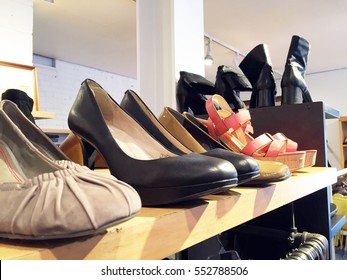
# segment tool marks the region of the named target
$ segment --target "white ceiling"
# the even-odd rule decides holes
[[[247,0],[204,0],[205,20],[205,33],[246,54],[254,47],[259,44],[264,43],[268,45],[274,69],[279,72],[283,71],[284,64],[292,35],[296,34],[308,40],[311,45],[311,51],[309,56],[307,74],[338,69],[347,68],[347,0],[336,0],[332,1],[320,0],[265,0],[261,1]],[[91,67],[129,77],[136,78],[136,3],[132,0],[55,0],[53,5],[43,0],[34,0],[34,53]],[[222,64],[229,65],[242,60],[242,56],[236,58],[233,52],[214,43],[213,50],[215,64],[206,68],[206,78],[214,82],[217,67]]]

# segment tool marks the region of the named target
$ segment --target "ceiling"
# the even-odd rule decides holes
[[[311,45],[311,51],[309,56],[307,74],[338,69],[347,68],[347,0],[336,0],[332,1],[320,0],[265,0],[261,1],[247,0],[204,0],[204,23],[205,33],[240,51],[240,54],[246,54],[255,46],[263,43],[268,45],[273,67],[280,74],[283,70],[284,64],[292,35],[296,34],[308,40]],[[136,79],[136,2],[132,0],[55,0],[53,4],[43,0],[34,0],[34,14],[33,43],[34,53],[114,73]],[[235,57],[235,53],[226,48],[214,43],[213,48],[213,55],[215,62],[212,66],[206,66],[206,78],[214,82],[216,70],[219,65],[234,65],[242,60],[242,56]]]

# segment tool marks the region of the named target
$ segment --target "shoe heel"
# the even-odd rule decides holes
[[[88,167],[89,169],[94,170],[95,168],[96,155],[97,153],[96,149],[89,143],[83,139],[78,136],[77,137],[81,144],[82,149],[83,153],[83,157],[84,165]]]
[[[313,102],[313,101],[307,87],[302,91],[302,95],[303,101],[304,103]]]
[[[96,151],[94,147],[79,136],[73,133],[70,133],[61,144],[59,147],[62,152],[72,161],[80,165],[88,166],[91,169],[100,168],[107,169],[108,167],[105,161],[100,154]]]
[[[303,93],[300,87],[293,85],[289,85],[291,86],[282,87],[282,92],[281,105],[286,104],[298,104],[303,103]]]
[[[271,89],[262,89],[255,92],[254,91],[256,106],[257,108],[266,107],[270,107],[275,106],[275,98],[274,91]]]
[[[71,161],[76,163],[80,165],[84,165],[84,158],[82,145],[80,140],[74,133],[70,133],[59,146],[59,148]]]

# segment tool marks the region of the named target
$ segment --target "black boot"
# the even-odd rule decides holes
[[[270,57],[268,47],[264,44],[260,44],[251,50],[242,61],[239,66],[250,82],[253,88],[249,107],[251,108],[264,107],[275,106],[276,85]]]
[[[31,113],[33,108],[34,102],[32,98],[28,96],[25,92],[17,89],[7,89],[2,95],[1,99],[4,100],[9,100],[16,104],[18,107],[22,112],[31,122],[35,124],[35,120],[32,114]]]
[[[180,78],[177,84],[176,93],[177,109],[181,114],[185,111],[191,111],[195,115],[203,115],[207,114],[205,107],[205,103],[207,99],[206,95],[214,95],[214,84],[203,77],[197,74],[181,71],[180,74]]]
[[[306,69],[308,56],[310,48],[310,44],[307,40],[296,35],[295,34],[292,38],[286,61],[285,68],[282,78],[281,82],[282,94],[282,99],[281,104],[294,104],[301,103],[312,102],[312,99],[308,90],[304,77]]]
[[[224,97],[224,98],[231,106],[232,110],[236,112],[240,109],[245,108],[246,106],[240,97],[240,91],[252,91],[252,86],[246,77],[242,72],[242,71],[226,65],[222,65],[218,67],[216,78],[215,87],[215,92],[220,95]]]

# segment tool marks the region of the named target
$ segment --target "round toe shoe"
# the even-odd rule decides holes
[[[260,168],[257,160],[249,156],[248,156],[219,148],[217,148],[203,153],[204,155],[211,156],[223,159],[231,162],[234,166],[238,174],[238,185],[249,181],[256,177],[260,175]]]
[[[141,200],[136,191],[129,185],[107,174],[94,176],[85,172],[79,172],[75,169],[60,169],[56,171],[36,176],[21,183],[6,183],[0,184],[0,198],[3,217],[0,221],[0,237],[16,239],[34,239],[38,240],[68,238],[94,234],[133,217],[139,213],[141,208]]]

